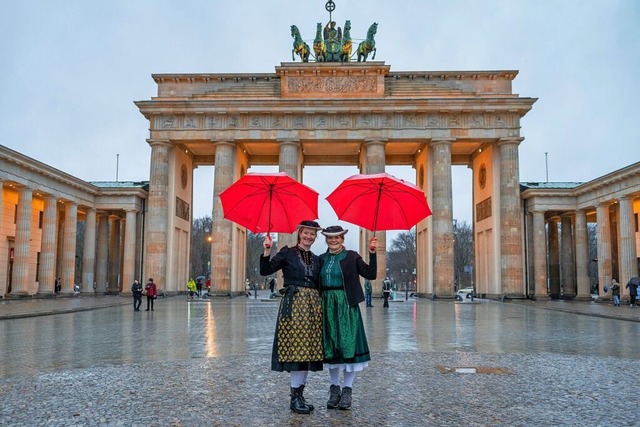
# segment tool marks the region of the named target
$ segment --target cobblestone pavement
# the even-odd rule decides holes
[[[393,303],[385,310],[377,299],[373,308],[361,308],[372,354],[370,365],[356,380],[352,411],[326,410],[329,383],[327,371],[311,373],[304,396],[317,407],[311,415],[296,415],[288,409],[288,375],[268,370],[278,300],[239,298],[186,301],[182,296],[156,300],[155,312],[134,312],[126,298],[92,298],[99,309],[14,319],[8,318],[17,305],[0,305],[0,403],[0,426],[65,426],[74,425],[131,426],[323,426],[346,425],[395,426],[512,426],[639,425],[638,410],[627,410],[629,399],[637,401],[640,377],[640,310],[589,303],[501,303],[484,301],[474,304],[420,300]],[[45,301],[35,313],[55,313],[55,301]],[[90,297],[81,309],[91,306]]]

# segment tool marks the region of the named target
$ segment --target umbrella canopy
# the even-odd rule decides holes
[[[408,230],[431,214],[424,192],[418,187],[386,173],[366,175],[358,174],[346,179],[326,198],[340,219],[365,228],[371,231],[394,230]]]
[[[220,194],[224,217],[246,228],[255,233],[262,233],[281,232],[292,233],[300,222],[304,220],[314,220],[318,218],[318,193],[312,189],[294,180],[285,173],[247,173]]]

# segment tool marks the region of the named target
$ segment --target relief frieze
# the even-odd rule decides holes
[[[184,127],[187,128],[197,128],[197,123],[196,119],[191,117],[187,117],[184,121]]]
[[[373,93],[377,92],[377,78],[374,76],[341,76],[323,77],[319,76],[315,77],[302,77],[290,76],[287,80],[287,88],[290,93]]]
[[[326,117],[322,116],[318,116],[315,120],[315,127],[318,128],[323,128],[327,127],[327,121]]]
[[[216,128],[220,126],[220,122],[213,117],[208,117],[206,120],[206,127],[211,128]]]
[[[175,128],[176,126],[176,118],[173,116],[167,116],[162,118],[162,127],[165,128]]]
[[[251,127],[257,128],[261,128],[262,126],[262,122],[259,116],[253,116],[251,119],[250,124],[251,122]]]

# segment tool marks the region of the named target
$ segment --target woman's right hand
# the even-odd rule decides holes
[[[266,255],[267,252],[270,253],[272,244],[273,243],[271,238],[270,235],[267,235],[264,240],[263,243],[264,251]]]

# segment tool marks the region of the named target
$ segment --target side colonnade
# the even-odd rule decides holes
[[[109,293],[130,292],[130,286],[135,278],[141,279],[144,207],[147,195],[147,182],[126,182],[88,183],[0,145],[0,182],[2,188],[0,202],[0,293],[5,298],[41,297],[84,295],[102,295]]]
[[[526,235],[529,294],[537,299],[554,298],[589,300],[595,292],[603,299],[611,298],[611,291],[605,292],[604,287],[610,288],[613,279],[620,283],[622,299],[628,299],[629,291],[625,286],[631,278],[640,275],[640,266],[638,259],[640,244],[639,220],[640,210],[640,162],[585,183],[522,183],[522,200],[528,231]]]

